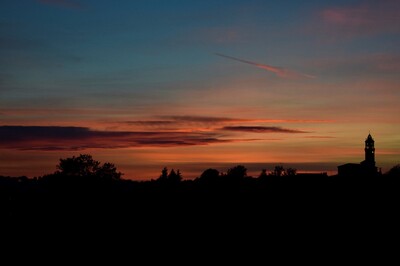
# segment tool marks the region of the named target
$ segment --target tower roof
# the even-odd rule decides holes
[[[367,137],[366,142],[374,142],[373,138],[372,137],[370,133]]]

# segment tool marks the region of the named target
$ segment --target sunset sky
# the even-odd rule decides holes
[[[349,162],[361,162],[364,158],[364,141],[370,131],[375,140],[377,166],[386,171],[393,165],[400,163],[400,1],[340,1],[316,1],[216,0],[211,1],[177,0],[1,0],[0,8],[0,175],[26,175],[30,177],[54,172],[59,159],[87,152],[101,162],[114,162],[125,178],[138,179],[158,178],[162,167],[180,168],[185,178],[197,177],[205,168],[214,167],[222,171],[241,163],[250,168],[250,174],[257,175],[263,167],[271,170],[277,163],[296,168],[301,172],[324,171],[334,174],[337,165]]]

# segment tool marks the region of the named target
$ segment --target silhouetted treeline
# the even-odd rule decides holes
[[[192,215],[218,216],[224,213],[253,213],[271,213],[286,211],[336,209],[345,211],[375,208],[379,205],[381,210],[394,206],[395,201],[399,203],[400,165],[395,166],[386,174],[374,177],[357,176],[348,178],[323,174],[298,174],[295,169],[277,166],[270,171],[263,169],[258,177],[248,176],[246,167],[242,165],[235,166],[222,173],[215,169],[207,169],[194,180],[183,180],[183,174],[178,170],[163,168],[160,176],[150,181],[134,181],[121,178],[122,175],[112,163],[101,164],[88,155],[79,156],[60,160],[55,173],[32,179],[25,177],[0,177],[1,216],[15,219],[23,218],[64,217],[137,217],[138,221],[154,218],[163,219],[177,212],[179,216]]]

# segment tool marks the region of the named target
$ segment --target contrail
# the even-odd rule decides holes
[[[284,78],[308,78],[312,79],[317,78],[314,76],[300,73],[286,69],[269,65],[263,64],[258,63],[245,60],[222,54],[218,53],[214,53],[215,55],[226,58],[230,59],[244,63],[256,66],[257,67],[274,73],[278,76]]]

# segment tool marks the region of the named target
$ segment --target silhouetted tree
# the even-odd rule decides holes
[[[168,168],[166,167],[164,167],[161,172],[161,174],[158,180],[160,181],[167,180],[168,178]]]
[[[267,174],[267,170],[266,169],[262,169],[262,170],[258,178],[261,178],[262,179],[267,177],[268,175]]]
[[[285,171],[285,175],[288,176],[295,176],[297,173],[297,169],[293,168],[287,168]]]
[[[180,182],[182,178],[182,176],[178,168],[177,172],[175,172],[173,168],[169,173],[168,178],[167,176],[169,182],[174,182],[172,183]]]
[[[285,171],[285,170],[283,166],[275,166],[273,172],[271,173],[273,176],[277,176],[278,177],[283,176],[283,175]]]
[[[110,163],[105,163],[100,166],[100,162],[93,159],[91,155],[87,154],[81,154],[77,157],[73,156],[74,157],[64,159],[60,159],[60,163],[56,166],[58,170],[58,173],[71,176],[95,176],[101,178],[113,180],[117,180],[121,178],[122,173],[117,171],[117,169],[114,164]]]
[[[228,169],[227,174],[228,177],[236,179],[241,179],[247,176],[247,168],[242,165],[238,165],[232,168]]]
[[[182,179],[182,175],[178,169],[176,173],[174,169],[173,170],[172,168],[168,175],[168,168],[166,167],[165,166],[162,170],[160,177],[159,176],[158,181],[164,182],[168,182],[175,183],[180,182]]]
[[[289,168],[285,169],[282,165],[277,165],[279,166],[275,166],[273,171],[270,174],[270,175],[279,177],[284,176],[295,176],[297,173],[297,169],[293,168]]]
[[[182,179],[183,178],[181,173],[179,169],[177,171],[177,176],[179,179],[180,182]]]
[[[387,176],[388,175],[392,177],[400,177],[400,164],[398,164],[394,166],[387,172]]]
[[[78,176],[84,176],[93,175],[97,172],[99,168],[100,162],[93,159],[91,155],[87,154],[81,154],[77,157],[73,156],[72,158],[60,159],[60,163],[56,166],[60,173],[67,175]]]
[[[104,179],[115,180],[119,180],[121,177],[122,173],[117,171],[117,169],[114,164],[110,163],[104,163],[96,172],[96,176],[97,176]]]
[[[215,169],[210,168],[208,169],[207,169],[201,174],[200,179],[202,181],[207,182],[211,182],[217,180],[219,176],[219,171]]]

